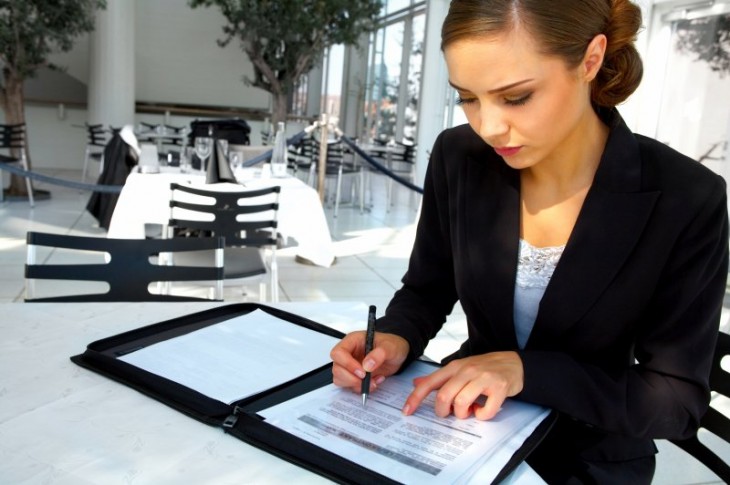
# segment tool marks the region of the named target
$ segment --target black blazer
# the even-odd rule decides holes
[[[534,328],[524,350],[519,351],[524,365],[524,388],[518,398],[555,409],[562,415],[551,434],[567,457],[572,452],[582,460],[617,461],[654,455],[653,438],[685,438],[694,433],[709,402],[708,377],[726,284],[728,257],[728,225],[726,189],[723,179],[702,165],[653,140],[631,133],[615,109],[601,114],[611,130],[600,164],[575,226],[541,302]],[[513,303],[519,240],[519,172],[512,169],[466,125],[444,131],[435,143],[425,180],[422,212],[408,271],[379,325],[379,330],[400,334],[411,343],[411,359],[421,355],[429,339],[435,336],[458,298],[467,317],[469,338],[453,358],[500,350],[517,350],[513,319]]]

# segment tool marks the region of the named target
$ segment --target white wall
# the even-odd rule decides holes
[[[135,95],[138,102],[244,107],[268,110],[270,103],[270,95],[259,89],[246,86],[242,77],[254,75],[252,65],[235,40],[225,48],[220,48],[215,41],[223,37],[222,28],[225,20],[217,8],[191,10],[186,0],[135,0]],[[59,119],[57,107],[27,103],[26,112],[31,158],[34,168],[82,168],[86,138],[85,131],[72,125],[81,125],[88,120],[85,107],[65,107],[65,119]],[[67,73],[87,85],[89,78],[89,35],[84,35],[77,40],[72,51],[53,55],[50,61],[65,68]],[[142,121],[157,123],[165,121],[164,115],[136,114],[135,123]],[[260,122],[248,121],[252,128],[252,144],[259,143]],[[173,116],[165,120],[174,125],[188,124],[193,118]]]
[[[187,0],[137,0],[136,11],[136,99],[141,101],[245,107],[269,109],[270,96],[262,90],[246,86],[243,82],[244,75],[251,78],[253,74],[253,67],[235,39],[226,48],[220,48],[215,41],[223,38],[222,27],[226,21],[217,8],[199,8],[194,10],[187,6]]]

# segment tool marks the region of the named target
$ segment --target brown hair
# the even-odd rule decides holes
[[[642,19],[640,8],[629,0],[452,0],[449,11],[442,28],[442,50],[454,42],[465,38],[482,37],[505,32],[518,24],[533,35],[544,54],[563,58],[570,69],[579,65],[591,40],[598,34],[605,34],[608,41],[603,64],[592,84],[592,102],[599,106],[612,107],[626,100],[637,89],[642,77],[644,67],[634,44]]]

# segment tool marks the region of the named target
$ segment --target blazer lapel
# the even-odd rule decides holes
[[[469,285],[479,289],[477,299],[482,311],[502,343],[516,349],[517,345],[513,321],[513,304],[518,252],[519,228],[519,176],[517,172],[507,167],[501,159],[493,161],[488,154],[473,158],[467,163],[466,176],[462,178],[465,182],[462,212],[469,223],[466,227],[466,235],[468,263],[473,269],[467,273],[473,276],[490,276],[481,281],[469,281]]]
[[[641,161],[637,141],[616,112],[612,130],[592,186],[586,198],[575,226],[541,302],[536,322],[528,343],[558,336],[580,319],[601,295],[621,268],[638,241],[660,194],[658,191],[641,191]]]

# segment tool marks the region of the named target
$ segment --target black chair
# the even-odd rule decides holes
[[[8,164],[19,163],[24,170],[29,170],[27,159],[26,142],[26,126],[24,122],[19,124],[0,124],[0,149],[9,150],[8,155],[0,154],[0,163]],[[29,198],[30,207],[34,207],[34,198],[32,186],[29,178],[25,176],[25,182]],[[0,201],[3,201],[3,188],[0,186]]]
[[[416,145],[396,142],[396,150],[389,152],[386,157],[386,164],[389,170],[401,178],[405,179],[412,183],[415,183],[416,170]],[[397,183],[393,179],[389,177],[387,187],[387,212],[393,205],[393,185]],[[415,193],[411,190],[411,197]]]
[[[693,456],[705,465],[726,483],[730,483],[730,465],[707,446],[699,441],[699,432],[687,440],[671,440],[674,444]],[[730,399],[730,372],[722,368],[722,359],[730,357],[730,335],[720,331],[715,351],[710,377],[710,387],[713,392]],[[711,406],[700,422],[700,431],[707,430],[726,442],[730,443],[730,418]]]
[[[343,178],[347,176],[351,177],[353,184],[353,190],[350,192],[354,193],[354,184],[360,182],[361,167],[355,162],[354,155],[341,141],[336,141],[327,143],[327,149],[325,171],[325,184],[327,180],[334,180],[335,185],[334,202],[334,210],[333,217],[337,218],[341,196]],[[318,174],[318,168],[320,153],[320,143],[312,143],[312,163],[310,169],[310,185],[315,185],[312,180],[317,180]],[[360,197],[362,200],[362,185],[360,188]]]
[[[306,177],[304,181],[312,186],[312,180],[311,169],[313,162],[313,146],[314,142],[311,136],[304,136],[298,143],[287,147],[287,162],[288,168],[295,177],[300,177],[300,173],[304,173]]]
[[[158,158],[161,162],[176,166],[179,165],[182,150],[188,143],[188,139],[187,134],[189,130],[187,126],[176,126],[165,124],[153,124],[145,122],[139,122],[136,136],[139,143],[148,143],[157,146]]]
[[[229,119],[201,120],[196,120],[190,123],[189,144],[193,146],[193,140],[197,137],[205,137],[210,136],[219,139],[226,139],[230,145],[250,145],[250,135],[251,129],[249,125],[246,121],[239,118],[231,118]]]
[[[92,125],[85,123],[85,127],[87,131],[87,144],[85,149],[84,162],[82,173],[82,182],[85,182],[87,177],[89,161],[92,160],[99,162],[100,166],[99,170],[100,174],[103,170],[104,162],[104,148],[107,143],[107,132],[101,124]]]
[[[238,191],[214,191],[173,183],[171,187],[171,215],[168,228],[168,237],[201,236],[212,235],[225,238],[225,254],[224,277],[234,284],[247,284],[250,279],[259,280],[260,293],[259,297],[260,301],[266,301],[266,276],[268,275],[272,301],[278,301],[278,267],[276,257],[276,251],[278,242],[277,221],[280,187],[276,186],[261,189]],[[177,260],[191,265],[196,258],[181,254]]]
[[[169,282],[216,281],[212,300],[222,301],[223,257],[224,238],[176,239],[143,240],[139,239],[119,239],[27,232],[27,262],[25,267],[26,289],[26,302],[40,302],[173,301],[211,301],[207,298],[164,294]],[[35,280],[66,280],[96,282],[106,282],[110,289],[105,293],[93,293],[44,297],[35,297]],[[82,257],[86,262],[93,258],[93,263],[47,264],[36,264],[38,246],[73,250],[74,261]],[[211,259],[206,267],[186,267],[174,264],[174,254],[184,251],[215,251],[215,260]],[[156,287],[159,293],[150,292],[151,283],[158,283]]]

